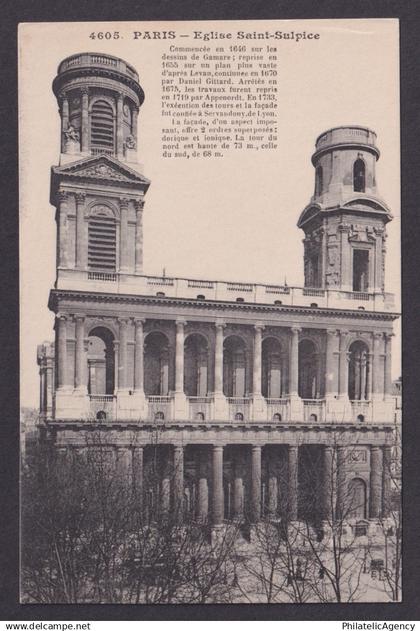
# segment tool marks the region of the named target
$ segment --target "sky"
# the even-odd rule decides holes
[[[387,228],[386,290],[400,296],[400,181],[398,21],[393,19],[322,20],[192,23],[89,22],[21,24],[19,28],[19,111],[21,347],[21,405],[38,406],[39,389],[36,345],[53,338],[53,314],[47,309],[48,296],[55,279],[55,210],[49,203],[50,167],[59,163],[60,128],[59,109],[51,88],[60,61],[70,55],[86,51],[112,54],[122,58],[137,69],[146,97],[139,115],[139,156],[144,175],[153,181],[146,197],[144,216],[144,273],[174,276],[282,284],[303,286],[303,234],[295,224],[314,191],[314,171],[310,160],[317,135],[333,126],[352,124],[367,126],[376,131],[381,155],[377,165],[378,192],[392,210],[394,218]],[[160,113],[160,57],[174,41],[133,39],[133,31],[177,29],[185,34],[193,29],[226,31],[271,29],[320,32],[318,41],[277,41],[279,64],[278,146],[277,150],[228,154],[222,159],[170,159],[161,157],[160,135],[165,122]],[[393,344],[393,379],[400,375],[400,326],[397,322]],[[119,31],[119,40],[91,39],[91,33]]]

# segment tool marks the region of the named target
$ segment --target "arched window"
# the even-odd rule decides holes
[[[318,196],[322,194],[323,186],[323,170],[321,166],[316,167],[315,176],[315,196]]]
[[[310,340],[302,340],[299,345],[299,385],[298,383],[299,396],[304,399],[315,399],[319,397],[318,368],[319,357],[314,343]]]
[[[278,399],[282,397],[283,393],[284,365],[284,359],[280,342],[275,338],[265,338],[262,343],[262,393],[264,397],[272,399]]]
[[[365,192],[365,164],[363,160],[359,158],[355,162],[353,166],[353,188],[355,192]]]
[[[108,329],[101,327],[97,327],[90,332],[88,339],[88,351],[87,355],[88,365],[88,391],[90,395],[112,395],[114,392],[114,351],[113,344],[114,338],[112,334]]]
[[[193,334],[188,336],[185,342],[184,380],[184,387],[186,395],[190,397],[200,396],[206,398],[208,390],[208,353],[207,340],[201,335],[197,334]]]
[[[112,273],[116,271],[116,225],[115,218],[110,208],[106,206],[101,205],[93,207],[89,218],[88,229],[88,266],[90,270],[108,272]]]
[[[368,384],[370,367],[369,362],[369,355],[367,346],[362,341],[356,341],[350,346],[349,353],[349,370],[348,393],[350,400],[364,400],[368,399]]]
[[[114,152],[114,116],[112,107],[106,100],[96,100],[93,104],[91,112],[91,148],[94,149],[104,150],[104,152]]]
[[[167,396],[169,391],[169,343],[167,338],[163,333],[157,332],[153,332],[148,334],[145,341],[144,364],[144,386],[146,395],[151,396]]]
[[[366,519],[366,483],[360,478],[354,478],[349,482],[348,491],[348,495],[349,517],[352,519]]]

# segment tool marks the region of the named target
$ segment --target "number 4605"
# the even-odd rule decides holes
[[[120,35],[118,31],[113,31],[115,32],[92,32],[89,37],[92,39],[96,39],[100,40],[105,39],[109,40],[112,39],[119,39]]]

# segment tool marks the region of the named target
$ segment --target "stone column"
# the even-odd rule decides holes
[[[61,152],[64,153],[65,151],[66,138],[65,137],[65,131],[67,131],[69,124],[69,103],[67,94],[60,94],[61,106]]]
[[[123,105],[124,95],[119,92],[117,100],[117,120],[116,124],[117,136],[117,158],[124,158],[123,135]]]
[[[45,386],[46,390],[45,395],[45,401],[46,407],[45,411],[48,417],[50,417],[52,413],[53,403],[53,360],[49,359],[46,366],[45,371],[46,384]]]
[[[213,450],[212,475],[213,479],[212,500],[212,517],[213,525],[218,526],[223,523],[224,515],[223,479],[223,446],[214,445]]]
[[[348,399],[348,362],[347,339],[350,331],[344,330],[340,330],[340,358],[339,381],[339,394],[341,399]]]
[[[291,396],[298,396],[299,363],[299,334],[302,328],[296,327],[291,328],[292,337],[291,335],[290,357],[289,380],[289,392]]]
[[[77,193],[76,196],[76,268],[83,271],[86,267],[86,243],[85,234],[86,230],[85,225],[85,203],[86,195],[83,193]]]
[[[128,447],[117,447],[117,474],[121,481],[126,482],[132,479],[132,450]]]
[[[184,392],[184,351],[185,327],[186,321],[177,318],[176,322],[175,367],[175,381],[174,404],[174,415],[176,419],[182,419],[184,420],[189,417],[187,398]]]
[[[208,489],[207,471],[208,455],[208,450],[203,448],[199,452],[197,464],[199,474],[197,500],[197,510],[196,512],[198,521],[202,523],[206,522],[208,518],[208,504],[209,500]]]
[[[142,274],[143,264],[143,216],[144,200],[135,200],[136,221],[135,234],[135,274]]]
[[[114,359],[114,392],[118,391],[119,385],[119,341],[114,339],[113,343]]]
[[[119,390],[123,390],[127,389],[127,334],[128,318],[119,318],[119,351],[118,374],[118,386]]]
[[[277,516],[278,502],[278,481],[276,476],[274,472],[270,471],[269,475],[268,486],[268,510],[269,516],[273,518]]]
[[[334,494],[333,482],[334,478],[333,465],[333,448],[328,445],[323,445],[323,515],[323,519],[331,523],[333,520],[333,508],[334,504],[333,500]]]
[[[349,224],[339,224],[340,243],[341,265],[341,280],[340,284],[343,291],[352,291],[353,285],[350,277],[351,263],[351,247],[348,238],[351,227]]]
[[[296,521],[298,516],[298,445],[288,445],[288,505],[289,519],[292,521]]]
[[[234,482],[233,487],[233,511],[234,517],[240,519],[243,517],[244,499],[244,493],[243,480],[240,474],[235,474]]]
[[[174,448],[173,458],[174,466],[174,509],[175,517],[178,522],[181,522],[183,518],[184,492],[184,447],[176,445]]]
[[[183,320],[176,320],[176,347],[175,370],[175,391],[178,393],[184,393],[184,330],[186,322]]]
[[[64,268],[68,267],[67,246],[68,239],[67,228],[68,195],[67,191],[58,191],[58,198],[59,201],[57,222],[58,234],[57,244],[58,248],[58,254],[57,258],[58,266]]]
[[[88,393],[87,392],[86,366],[85,343],[85,316],[81,314],[77,314],[75,317],[76,327],[76,345],[75,352],[76,350],[75,365],[75,385],[77,390],[84,394]]]
[[[251,520],[254,524],[259,521],[261,516],[261,446],[252,445],[252,452],[251,475]]]
[[[44,414],[46,410],[45,381],[46,374],[46,370],[45,366],[41,366],[39,370],[40,385],[39,396],[39,408],[40,414]]]
[[[129,200],[126,198],[120,198],[120,272],[129,272],[128,259],[128,253],[129,249],[128,240],[128,208]]]
[[[87,153],[90,149],[89,134],[89,90],[86,86],[81,89],[81,152]]]
[[[338,346],[339,340],[338,335],[338,331],[334,329],[327,329],[326,334],[326,379],[325,386],[326,398],[335,398],[338,393]]]
[[[140,515],[142,515],[143,508],[144,476],[143,469],[143,465],[144,455],[142,446],[136,446],[133,450],[132,458],[133,458],[132,466],[133,470],[133,490],[135,499]]]
[[[379,400],[383,398],[384,382],[384,373],[381,369],[381,349],[383,338],[382,333],[373,333],[373,360],[372,383],[372,400]]]
[[[134,320],[135,326],[135,355],[134,378],[134,389],[137,394],[144,395],[144,340],[143,325],[146,320],[137,318]]]
[[[57,314],[58,334],[58,389],[64,389],[68,388],[67,373],[68,373],[67,368],[67,316]]]
[[[170,479],[166,474],[161,481],[161,496],[160,500],[161,508],[161,513],[163,518],[167,518],[169,514],[170,508]]]
[[[132,109],[132,124],[131,133],[137,145],[138,127],[138,120],[139,108],[135,105]]]
[[[385,445],[383,448],[383,483],[382,506],[382,515],[384,518],[389,517],[391,509],[391,483],[392,479],[391,475],[392,457],[392,445]]]
[[[226,324],[222,323],[216,323],[216,333],[215,356],[215,381],[214,390],[215,394],[223,394],[223,353],[224,335],[223,330]]]
[[[390,397],[392,394],[392,375],[391,371],[392,365],[392,337],[395,335],[392,333],[387,333],[385,336],[385,364],[384,387],[385,397]]]
[[[370,518],[375,519],[379,518],[381,516],[382,502],[382,489],[383,467],[383,456],[381,447],[377,446],[371,446],[370,463]]]
[[[198,500],[197,517],[200,522],[206,522],[208,515],[208,482],[206,476],[200,476],[198,484]]]
[[[336,452],[337,456],[337,501],[336,512],[338,519],[346,519],[346,509],[348,508],[346,500],[346,465],[347,449],[343,446],[338,447]]]
[[[262,332],[264,328],[261,324],[256,324],[254,328],[255,332],[254,336],[253,379],[253,392],[254,396],[261,396],[262,365]]]

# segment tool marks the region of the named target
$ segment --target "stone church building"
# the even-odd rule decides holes
[[[59,165],[51,168],[50,202],[56,208],[57,238],[56,280],[48,303],[55,316],[55,342],[38,346],[42,432],[61,454],[86,450],[86,436],[105,436],[111,457],[125,469],[141,490],[145,512],[183,507],[181,513],[217,526],[228,520],[248,516],[252,523],[268,515],[278,516],[285,499],[290,519],[297,520],[305,509],[300,493],[306,493],[302,480],[305,463],[314,462],[321,482],[314,491],[320,520],[332,509],[328,486],[335,475],[337,506],[351,490],[353,499],[348,513],[349,523],[371,522],[387,513],[394,420],[391,373],[391,338],[395,314],[393,296],[385,291],[386,226],[393,216],[378,192],[374,168],[380,155],[374,131],[360,126],[336,127],[318,136],[313,157],[315,191],[297,221],[304,234],[304,287],[145,275],[143,268],[143,214],[150,181],[141,173],[137,152],[137,119],[144,95],[136,70],[123,60],[105,54],[81,53],[62,60],[53,84],[61,118],[61,149]],[[153,458],[159,472],[159,487],[148,488],[146,472]]]

